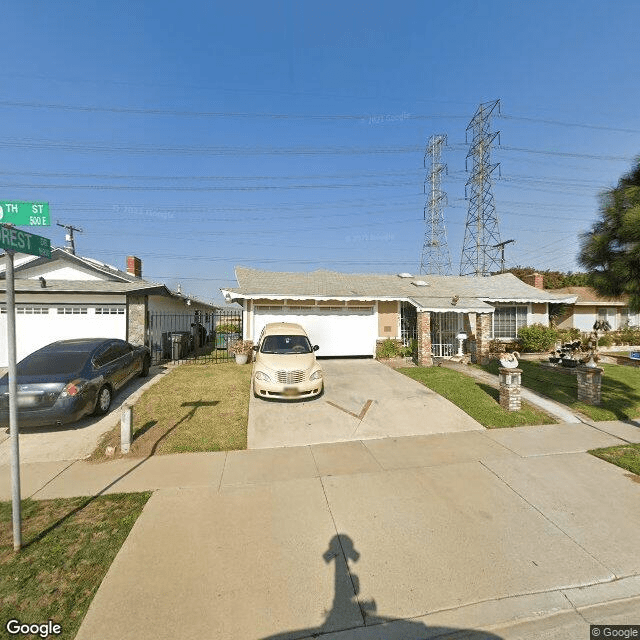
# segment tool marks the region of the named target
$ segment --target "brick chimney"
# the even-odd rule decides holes
[[[141,279],[142,275],[142,263],[140,258],[133,256],[127,256],[126,262],[127,266],[126,270],[128,274],[132,275]]]
[[[542,289],[544,288],[543,279],[544,281],[544,276],[538,272],[522,277],[522,279],[525,283],[535,287],[535,288]]]

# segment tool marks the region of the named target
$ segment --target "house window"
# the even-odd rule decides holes
[[[95,307],[95,315],[125,315],[125,306],[110,306],[108,307]]]
[[[616,329],[616,310],[613,308],[607,308],[603,307],[598,309],[597,316],[599,321],[607,321],[611,329],[614,330]]]
[[[620,309],[621,320],[620,324],[620,328],[631,327],[638,327],[638,314],[631,313],[629,307]]]
[[[49,314],[49,308],[40,306],[21,305],[16,307],[16,313],[24,315],[34,315]]]
[[[60,315],[70,315],[87,314],[87,307],[75,306],[67,306],[63,307],[58,307],[56,312]]]
[[[493,316],[493,338],[499,338],[514,339],[518,337],[518,332],[520,328],[527,325],[527,312],[528,310],[526,306],[496,306]]]

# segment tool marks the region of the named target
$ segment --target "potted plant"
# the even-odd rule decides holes
[[[253,342],[250,340],[236,340],[230,344],[229,349],[231,353],[235,354],[235,359],[237,364],[246,364],[252,351],[253,347]]]

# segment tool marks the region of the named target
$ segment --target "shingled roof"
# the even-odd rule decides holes
[[[563,287],[565,288],[555,289],[553,292],[564,295],[572,295],[577,297],[575,305],[600,305],[627,306],[629,302],[629,295],[623,295],[619,297],[605,296],[599,295],[596,290],[590,287]]]
[[[269,272],[238,266],[235,271],[239,287],[222,289],[228,300],[263,298],[268,299],[296,298],[370,300],[408,300],[423,310],[489,311],[493,308],[487,302],[561,302],[572,303],[576,296],[555,294],[528,285],[512,274],[507,273],[488,277],[422,275],[418,276],[375,274],[352,274],[321,270],[306,273],[286,272]]]

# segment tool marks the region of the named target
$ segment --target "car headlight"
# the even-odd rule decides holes
[[[255,375],[256,380],[262,380],[267,382],[271,382],[271,380],[269,376],[265,373],[261,371],[257,371]]]
[[[311,380],[315,380],[322,379],[322,370],[317,370],[311,374],[309,379]]]

